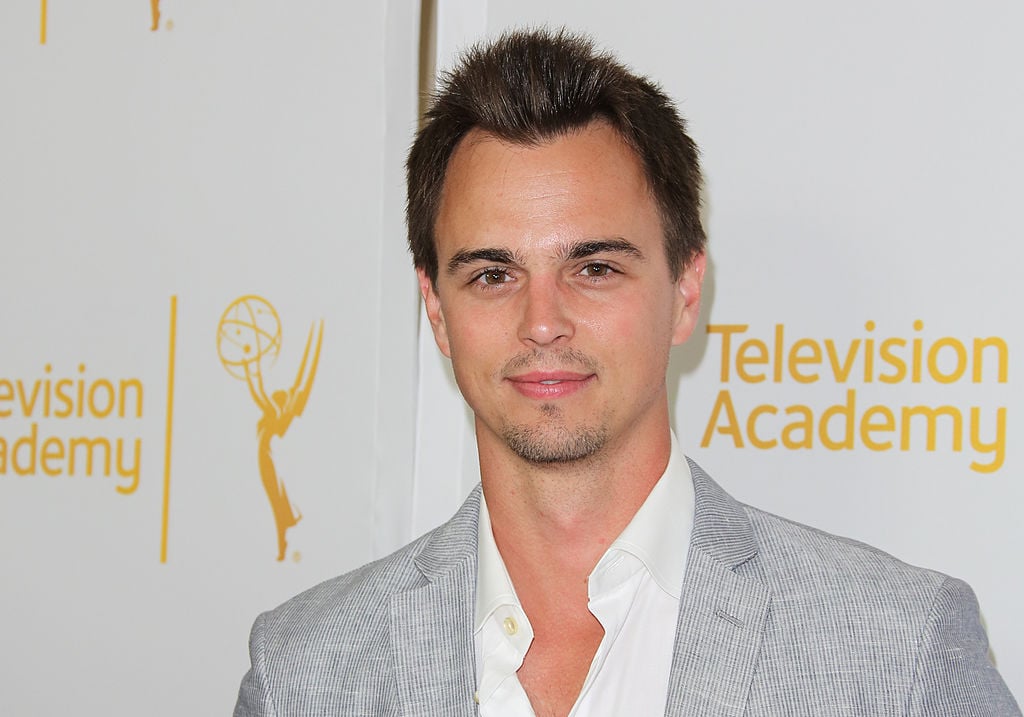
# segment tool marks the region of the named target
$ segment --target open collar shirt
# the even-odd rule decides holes
[[[629,524],[601,557],[588,579],[588,607],[605,631],[570,715],[598,717],[627,714],[649,715],[664,714],[682,584],[694,514],[694,492],[689,467],[673,436],[670,458],[666,469]],[[477,698],[481,717],[535,717],[530,702],[516,675],[533,640],[532,627],[518,599],[493,537],[486,501],[481,501],[479,528],[477,594],[474,637],[477,666]]]

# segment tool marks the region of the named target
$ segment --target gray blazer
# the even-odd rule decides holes
[[[865,715],[1006,716],[1022,714],[987,655],[987,642],[972,589],[960,581],[903,563],[871,547],[800,525],[736,502],[691,461],[696,497],[695,520],[682,592],[666,715],[711,716]],[[473,633],[479,487],[450,521],[392,555],[309,590],[256,620],[250,639],[251,668],[243,679],[234,716],[395,715],[435,717],[474,716],[475,664]]]

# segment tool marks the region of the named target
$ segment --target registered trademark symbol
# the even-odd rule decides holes
[[[297,563],[301,562],[302,557],[300,552],[295,550],[292,554],[292,558],[293,562]]]

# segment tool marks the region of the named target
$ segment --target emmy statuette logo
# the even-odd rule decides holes
[[[294,382],[288,390],[280,389],[268,393],[264,380],[264,372],[275,363],[282,345],[281,322],[276,310],[269,302],[259,296],[247,295],[237,299],[228,306],[219,322],[217,336],[218,353],[221,363],[231,376],[246,383],[250,396],[261,412],[257,425],[257,451],[260,476],[274,516],[278,548],[277,561],[284,560],[287,548],[286,532],[303,517],[289,499],[283,480],[278,474],[273,460],[271,441],[274,437],[283,439],[294,418],[301,415],[310,395],[319,360],[323,329],[323,319],[311,324],[302,358]]]

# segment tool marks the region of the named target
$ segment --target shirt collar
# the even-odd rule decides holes
[[[673,432],[669,461],[664,472],[631,521],[602,557],[591,576],[599,580],[617,551],[626,552],[641,561],[661,589],[679,600],[692,529],[694,510],[694,491],[690,470]],[[519,602],[502,558],[494,541],[486,500],[481,497],[479,518],[477,590],[474,632],[478,632],[494,611],[501,606],[518,606]]]
[[[493,536],[486,499],[481,495],[478,529],[478,561],[476,607],[474,633],[478,633],[486,621],[495,610],[503,606],[518,606],[519,602]]]
[[[685,570],[693,522],[695,500],[691,471],[673,433],[671,437],[671,453],[666,469],[630,522],[605,553],[592,574],[591,585],[592,593],[604,592],[604,573],[609,572],[608,578],[614,580],[614,571],[606,571],[618,551],[625,552],[640,560],[662,590],[678,600]]]

